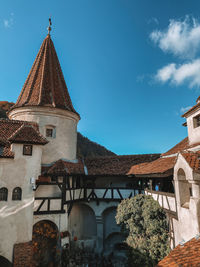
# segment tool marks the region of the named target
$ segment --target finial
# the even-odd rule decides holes
[[[47,29],[48,31],[49,36],[50,34],[52,22],[51,21],[51,17],[49,17],[49,25]]]

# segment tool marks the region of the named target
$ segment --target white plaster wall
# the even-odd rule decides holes
[[[158,201],[161,207],[167,210],[174,212],[176,212],[176,202],[175,195],[173,196],[174,195],[169,193],[163,194],[158,191],[158,192],[153,191],[152,193],[148,191],[145,191],[146,196],[147,195],[151,195],[154,199],[154,200]]]
[[[16,243],[27,242],[32,239],[33,211],[34,192],[30,183],[30,178],[33,177],[38,178],[36,177],[40,174],[41,164],[42,147],[40,146],[33,145],[33,152],[32,156],[23,156],[23,145],[19,144],[12,144],[12,150],[15,154],[15,159],[0,159],[0,188],[5,186],[8,190],[8,201],[0,201],[0,255],[4,256],[12,262],[13,246]],[[21,187],[22,191],[22,201],[12,201],[12,192],[15,187]]]
[[[194,174],[193,171],[184,158],[180,153],[174,168],[174,180],[176,196],[177,203],[178,221],[175,227],[177,229],[179,229],[175,231],[175,241],[176,245],[183,240],[187,241],[193,237],[200,232],[200,222],[199,218],[200,200],[198,196],[199,194],[199,182],[200,174]],[[181,194],[186,194],[185,187],[182,187],[184,180],[184,176],[183,178],[177,173],[181,168],[184,171],[186,180],[189,184],[189,187],[191,187],[193,196],[190,195],[188,208],[183,206],[181,200]]]
[[[44,146],[42,157],[42,164],[48,164],[62,158],[70,160],[76,160],[77,131],[77,124],[80,118],[76,114],[68,111],[55,108],[45,107],[25,107],[21,108],[17,108],[13,110],[9,113],[9,119],[38,122],[40,133],[44,136],[46,136],[46,126],[54,126],[56,129],[56,138],[47,138],[49,142],[48,144]]]
[[[74,204],[69,218],[69,229],[73,239],[74,235],[75,236],[80,240],[85,240],[92,239],[96,238],[97,232],[96,219],[94,211],[87,205],[83,204],[79,203],[81,204]]]
[[[59,187],[55,184],[56,185],[40,185],[35,192],[35,197],[60,197],[61,195],[61,191]]]
[[[193,118],[200,114],[200,110],[197,110],[196,112],[187,118],[187,125],[188,133],[189,143],[192,144],[199,142],[200,142],[200,127],[198,127],[194,128]]]

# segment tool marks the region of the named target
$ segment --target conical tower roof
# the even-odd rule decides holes
[[[79,115],[75,110],[72,104],[64,78],[58,58],[54,46],[49,33],[44,40],[37,55],[30,72],[19,96],[15,105],[11,109],[19,107],[30,106],[44,106],[53,107],[70,111]]]

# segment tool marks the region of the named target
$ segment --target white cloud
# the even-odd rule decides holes
[[[181,114],[186,112],[187,111],[191,108],[192,108],[192,106],[188,106],[186,107],[182,107],[180,110],[180,112]]]
[[[9,18],[8,19],[4,19],[3,22],[4,27],[7,28],[11,28],[13,26],[14,22],[14,13],[11,13]]]
[[[178,56],[182,58],[190,58],[190,59],[194,58],[200,48],[200,25],[197,20],[192,17],[186,16],[185,20],[182,21],[178,20],[170,20],[170,22],[168,28],[162,31],[158,30],[153,31],[150,35],[151,40],[156,44],[165,52],[171,53],[176,56]]]
[[[165,82],[169,81],[173,83],[173,84],[180,85],[185,82],[187,81],[189,83],[189,87],[200,87],[200,59],[197,59],[187,63],[180,65],[173,63],[166,66],[165,66],[159,70],[158,71],[155,77],[157,81]]]

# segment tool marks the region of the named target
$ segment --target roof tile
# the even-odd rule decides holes
[[[131,168],[128,173],[128,175],[132,174],[133,175],[139,175],[158,174],[163,174],[172,170],[174,166],[176,161],[176,157],[169,157],[165,158],[160,158],[156,160],[149,163],[144,163],[133,166]]]
[[[172,250],[169,254],[168,256],[167,256],[162,260],[158,263],[157,267],[169,267],[174,266],[178,267],[180,266],[185,267],[187,266],[196,267],[200,266],[200,238],[197,239],[195,238],[192,239],[182,245],[179,245]]]
[[[12,106],[10,110],[18,107],[29,106],[45,106],[54,107],[70,111],[79,115],[75,110],[72,104],[64,78],[58,58],[55,50],[54,45],[49,34],[48,34],[41,46],[27,79],[17,100],[16,104]]]
[[[93,158],[89,158],[85,159],[85,165],[87,166],[88,174],[91,175],[126,175],[132,165],[134,165],[145,162],[150,162],[160,157],[160,154],[142,154],[140,155],[128,155],[112,156]]]

